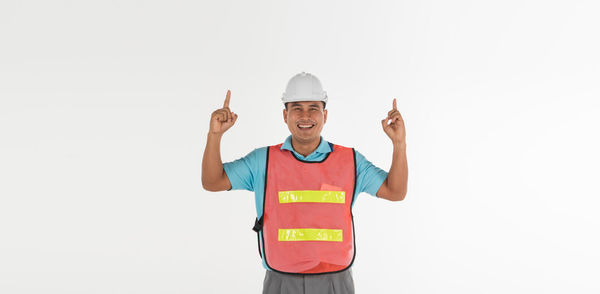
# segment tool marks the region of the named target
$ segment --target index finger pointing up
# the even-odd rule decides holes
[[[394,98],[393,103],[393,109],[396,110],[397,110],[397,105],[396,98]]]
[[[228,107],[229,107],[230,98],[231,94],[230,90],[228,90],[227,93],[226,98],[224,103],[223,108]]]

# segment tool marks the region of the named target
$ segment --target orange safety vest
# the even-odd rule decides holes
[[[352,210],[356,180],[356,173],[354,149],[330,143],[332,150],[323,161],[311,162],[298,159],[290,150],[280,150],[282,143],[274,146],[269,146],[267,152],[267,165],[263,203],[263,216],[256,220],[254,229],[259,235],[259,252],[269,268],[277,272],[297,274],[319,274],[343,271],[352,265],[355,255],[355,242]],[[262,254],[260,249],[261,237],[263,246]]]

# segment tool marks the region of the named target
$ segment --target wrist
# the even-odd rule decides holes
[[[406,143],[403,139],[402,141],[393,141],[393,146],[396,148],[406,148]]]
[[[223,134],[224,133],[216,133],[209,131],[208,135],[208,139],[211,140],[211,139],[214,140],[220,140],[222,138]]]

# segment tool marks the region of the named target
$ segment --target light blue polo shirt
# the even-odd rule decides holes
[[[266,172],[267,147],[262,147],[253,150],[244,157],[231,162],[223,163],[224,169],[232,186],[231,190],[246,190],[255,192],[255,204],[257,216],[262,216],[263,210],[263,197]],[[355,196],[351,206],[353,206],[356,198],[361,192],[365,192],[376,197],[376,193],[387,177],[388,173],[369,162],[362,154],[355,150],[356,168],[356,179]],[[290,134],[281,146],[281,150],[289,150],[295,154],[297,158],[307,161],[322,161],[332,150],[330,144],[321,137],[320,143],[316,149],[312,153],[305,157],[294,150],[291,141],[292,137]],[[263,258],[263,265],[265,269],[270,270],[267,266]]]
[[[268,147],[262,147],[253,150],[244,157],[231,162],[223,163],[224,169],[232,186],[231,190],[246,190],[255,192],[255,200],[257,216],[261,216],[263,207],[263,199],[267,150]],[[362,191],[377,197],[376,193],[387,177],[388,173],[369,162],[362,154],[355,150],[356,166],[356,186],[355,199]],[[321,137],[320,144],[312,153],[305,157],[294,150],[291,141],[292,137],[290,134],[281,146],[281,150],[289,150],[295,154],[297,158],[307,161],[322,161],[332,150],[330,144]]]

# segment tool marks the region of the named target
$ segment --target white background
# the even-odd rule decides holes
[[[600,267],[598,167],[600,163],[599,8],[597,1],[439,1],[10,1],[0,3],[0,293],[260,293],[264,274],[256,248],[254,194],[246,191],[210,193],[201,188],[201,164],[211,112],[221,107],[227,88],[232,90],[231,108],[240,118],[222,139],[222,160],[232,161],[261,146],[281,143],[289,133],[283,121],[280,97],[289,78],[302,70],[318,75],[329,95],[329,117],[322,134],[330,142],[354,147],[376,165],[388,171],[393,146],[380,126],[396,97],[407,128],[409,187],[405,201],[391,202],[361,194],[354,207],[358,251],[353,270],[357,293],[600,293]]]

